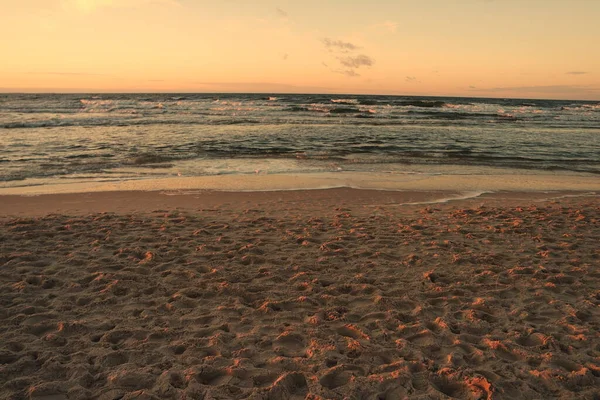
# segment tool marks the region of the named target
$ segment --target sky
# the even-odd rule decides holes
[[[217,0],[0,0],[0,92],[194,92],[339,93],[532,98],[600,100],[600,0],[369,0]]]

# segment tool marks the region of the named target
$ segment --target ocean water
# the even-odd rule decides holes
[[[532,174],[556,173],[578,175],[600,175],[600,101],[569,101],[349,95],[177,94],[0,94],[0,188],[75,182],[132,180],[137,179],[189,176],[338,172],[409,174],[461,174],[467,167],[470,174],[487,174],[495,170]]]

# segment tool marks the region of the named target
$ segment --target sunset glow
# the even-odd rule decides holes
[[[455,2],[441,0],[419,1],[289,1],[121,0],[2,0],[0,4],[0,50],[3,55],[0,65],[0,92],[215,92],[350,93],[575,99],[600,99],[600,53],[597,49],[600,38],[600,2],[584,0],[561,1],[555,0],[467,0]]]

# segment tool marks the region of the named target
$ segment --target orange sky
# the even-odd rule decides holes
[[[0,0],[0,50],[3,55],[0,65],[0,91],[183,92],[314,92],[550,98],[600,99],[600,1],[590,0],[435,0],[410,1],[392,0],[371,1],[341,0],[272,1],[268,0]]]

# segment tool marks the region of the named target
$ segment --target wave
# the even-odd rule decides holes
[[[307,112],[312,111],[308,108],[304,106],[291,106],[286,108],[285,107],[284,111],[295,112]]]
[[[130,155],[138,164],[157,163],[194,158],[265,158],[338,159],[353,163],[392,163],[415,160],[436,160],[442,163],[453,160],[491,164],[512,164],[529,165],[542,168],[557,166],[569,166],[586,165],[592,169],[600,169],[600,161],[590,156],[574,154],[506,154],[494,152],[490,149],[484,150],[471,145],[449,144],[422,149],[417,144],[405,145],[391,143],[385,140],[374,140],[339,141],[332,138],[330,142],[321,140],[315,143],[310,139],[290,145],[279,143],[258,143],[251,137],[242,142],[229,143],[222,140],[207,141],[199,144],[185,154],[173,154],[167,155],[151,152]],[[371,158],[359,158],[367,155]]]
[[[221,160],[217,164],[228,164],[230,159],[237,165],[245,159],[247,163],[263,162],[268,159],[294,160],[295,168],[313,170],[317,169],[328,170],[334,167],[349,171],[379,170],[386,169],[386,165],[452,165],[483,166],[548,171],[564,171],[586,173],[600,175],[600,162],[593,159],[564,160],[553,158],[522,157],[517,155],[501,156],[486,152],[479,152],[469,148],[458,148],[418,150],[386,145],[366,145],[359,147],[334,147],[324,150],[318,146],[301,150],[296,147],[274,146],[265,149],[257,145],[237,145],[226,148],[215,146],[203,146],[195,152],[182,154],[151,152],[133,152],[119,156],[116,160],[108,160],[87,162],[83,160],[73,161],[65,158],[47,162],[30,162],[4,170],[0,175],[0,181],[6,182],[24,180],[30,178],[51,178],[65,177],[69,179],[86,174],[101,178],[105,176],[126,173],[137,175],[152,174],[165,174],[164,171],[148,172],[158,168],[174,168],[178,161],[195,159],[204,160]],[[208,175],[216,173],[210,169],[203,169],[197,174]],[[221,171],[217,173],[238,173],[237,169],[229,171]],[[124,173],[120,167],[128,167]]]
[[[441,108],[445,106],[446,102],[438,100],[401,100],[393,102],[393,105],[406,107],[407,106],[417,107],[430,108]]]
[[[482,124],[506,123],[524,121],[531,127],[535,126],[541,129],[558,129],[592,131],[600,129],[597,121],[575,121],[547,120],[537,121],[515,117],[500,117],[496,114],[486,119],[475,117],[467,117],[447,115],[442,114],[439,118],[432,116],[428,118],[420,118],[416,115],[410,116],[406,112],[397,114],[375,114],[357,109],[353,109],[335,113],[324,110],[320,111],[314,110],[305,111],[307,115],[295,119],[291,111],[289,116],[283,115],[240,118],[241,117],[228,117],[224,114],[215,116],[199,116],[199,118],[184,119],[182,116],[162,119],[134,116],[130,119],[126,118],[121,119],[117,118],[62,120],[50,120],[23,122],[0,122],[0,129],[21,129],[87,127],[181,126],[208,126],[261,125],[266,126],[289,125],[303,126],[318,125],[340,125],[340,119],[344,119],[343,124],[350,126],[391,127],[398,126],[432,127],[439,126],[459,126],[467,127]],[[299,115],[302,110],[297,110]]]
[[[331,99],[330,101],[334,103],[351,104],[359,104],[359,100],[355,99],[346,99],[342,98],[340,99]]]
[[[373,99],[360,99],[362,100],[358,100],[358,104],[363,105],[373,105],[388,104],[387,102]]]
[[[81,112],[79,108],[35,108],[13,107],[2,107],[1,110],[6,111],[22,114],[41,114],[39,113],[48,114],[73,114]]]
[[[569,111],[582,112],[580,111],[587,112],[600,112],[600,104],[582,104],[580,105],[576,105],[564,106],[559,109],[562,111]]]
[[[140,153],[132,157],[131,164],[136,165],[159,164],[163,164],[172,161],[176,160],[177,158],[158,154],[154,153]]]
[[[0,124],[0,128],[7,129],[32,128],[72,127],[96,127],[100,126],[113,127],[135,126],[158,125],[228,125],[253,124],[266,123],[262,119],[244,118],[228,119],[196,120],[168,119],[159,120],[151,119],[138,119],[133,117],[130,119],[125,118],[121,119],[113,118],[68,120],[49,120],[29,122],[12,122]],[[273,122],[276,124],[281,122]]]
[[[372,113],[367,113],[365,114],[359,114],[355,115],[355,118],[370,119],[378,118],[376,116],[371,114]]]
[[[336,107],[338,108],[334,108],[329,111],[332,114],[337,114],[356,113],[360,113],[361,111],[360,109],[352,107]]]
[[[496,113],[480,113],[458,112],[430,111],[422,111],[410,110],[406,112],[407,114],[427,116],[433,119],[450,119],[448,120],[456,119],[456,120],[472,118],[494,118],[499,115]]]
[[[265,125],[282,124],[325,124],[340,123],[340,119],[347,118],[345,122],[350,125],[370,125],[377,126],[411,124],[430,125],[471,125],[475,123],[503,123],[516,121],[554,128],[589,129],[598,129],[600,102],[576,101],[412,97],[386,96],[302,95],[200,94],[105,94],[95,95],[0,95],[0,129],[79,126],[83,127],[94,126],[179,125],[232,125],[261,123]],[[332,115],[336,116],[335,122],[326,120]]]

